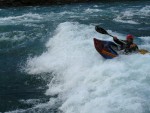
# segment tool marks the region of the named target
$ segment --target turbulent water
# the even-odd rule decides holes
[[[104,40],[112,40],[112,38],[108,36],[100,34],[95,31],[95,25],[100,25],[113,35],[123,40],[127,34],[132,34],[136,37],[135,41],[138,45],[140,49],[145,49],[150,50],[150,1],[137,1],[135,2],[96,3],[75,4],[55,6],[6,8],[0,9],[0,112],[15,113],[150,113],[150,54],[142,55],[138,54],[126,55],[121,55],[118,57],[111,60],[106,60],[99,55],[95,49],[93,43],[93,37]]]

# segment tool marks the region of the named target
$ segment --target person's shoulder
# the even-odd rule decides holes
[[[133,43],[134,45],[138,47],[136,43]]]
[[[136,49],[137,48],[138,50],[138,45],[134,43],[133,43]]]

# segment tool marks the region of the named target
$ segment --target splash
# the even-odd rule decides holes
[[[150,106],[149,95],[150,91],[149,87],[150,81],[149,83],[150,76],[149,72],[150,68],[149,63],[150,55],[142,55],[136,54],[127,56],[123,55],[112,60],[104,60],[96,51],[93,44],[93,37],[97,37],[104,40],[109,40],[112,38],[109,38],[104,35],[100,35],[94,31],[94,26],[87,26],[82,24],[66,22],[59,24],[53,36],[49,40],[46,45],[48,50],[41,55],[33,58],[29,58],[27,64],[26,71],[31,74],[54,73],[53,78],[48,85],[49,88],[46,92],[47,95],[53,95],[58,94],[58,97],[53,100],[50,100],[46,107],[55,105],[57,102],[55,101],[61,101],[60,110],[65,113],[125,113],[148,113]],[[122,37],[122,35],[119,36]]]

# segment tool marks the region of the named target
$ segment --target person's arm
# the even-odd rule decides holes
[[[134,51],[138,51],[139,49],[137,45],[136,44],[132,44],[131,46],[130,44],[130,49]]]
[[[116,37],[113,37],[114,42],[122,46],[125,44]]]

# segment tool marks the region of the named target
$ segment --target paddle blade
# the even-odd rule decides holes
[[[149,51],[142,49],[140,49],[139,52],[141,54],[145,54],[150,53]]]
[[[104,29],[99,26],[95,26],[95,30],[100,33],[104,34],[108,34],[108,32]]]

